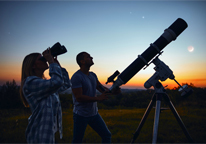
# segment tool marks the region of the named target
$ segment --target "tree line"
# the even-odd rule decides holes
[[[121,109],[142,108],[146,108],[148,105],[154,93],[154,90],[135,90],[137,91],[131,90],[133,91],[129,90],[125,92],[123,90],[122,93],[118,95],[114,96],[109,96],[108,100],[103,101],[98,103],[98,108],[101,109]],[[205,108],[206,106],[206,88],[202,88],[196,87],[192,83],[187,85],[190,85],[188,86],[193,88],[194,92],[189,96],[185,98],[186,97],[181,97],[181,93],[179,92],[178,91],[178,87],[176,87],[172,89],[166,89],[166,92],[169,96],[172,102],[175,106],[195,106],[201,108]],[[20,109],[24,108],[20,98],[20,94],[19,92],[20,88],[21,87],[16,84],[15,80],[14,80],[10,82],[9,81],[2,85],[0,89],[0,109]],[[73,105],[72,94],[63,93],[65,94],[60,94],[60,98],[62,107],[64,109],[72,109]],[[165,107],[168,106],[164,103],[163,99],[161,106]]]

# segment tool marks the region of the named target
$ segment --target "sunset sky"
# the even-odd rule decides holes
[[[0,1],[0,86],[6,82],[14,80],[20,85],[22,61],[27,54],[35,52],[41,52],[55,43],[59,42],[67,48],[68,52],[58,57],[62,66],[66,68],[71,77],[79,68],[76,62],[76,56],[79,52],[86,51],[93,57],[94,64],[90,70],[96,73],[101,83],[105,84],[107,78],[117,70],[121,73],[124,69],[149,47],[177,18],[182,18],[187,22],[188,28],[174,41],[173,41],[163,49],[163,53],[159,58],[170,67],[179,83],[192,83],[198,87],[206,87],[206,1],[158,1],[125,1],[119,1],[115,0],[111,1],[89,1],[85,0],[79,1],[43,1]],[[155,73],[153,63],[145,70],[141,70],[122,88],[143,88],[145,82]],[[169,79],[161,83],[165,86],[174,87],[178,85],[173,81]],[[48,79],[48,69],[45,73]]]

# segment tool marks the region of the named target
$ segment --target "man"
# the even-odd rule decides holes
[[[82,142],[87,125],[89,125],[99,134],[102,139],[102,143],[111,143],[111,133],[108,129],[104,121],[100,115],[99,115],[97,106],[97,102],[102,101],[107,99],[108,92],[107,94],[106,92],[110,90],[105,87],[99,82],[97,77],[95,73],[89,71],[91,66],[95,63],[93,63],[93,59],[89,54],[85,52],[82,52],[77,55],[76,60],[80,68],[72,77],[71,79],[72,85],[72,94],[74,107],[73,112],[74,127],[73,132],[73,143],[82,143]],[[97,97],[96,94],[96,89],[102,93],[102,94]],[[114,92],[109,94],[116,94],[120,92],[120,90],[119,89]]]

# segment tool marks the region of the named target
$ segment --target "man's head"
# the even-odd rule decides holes
[[[89,67],[93,65],[94,64],[92,59],[94,59],[90,56],[91,55],[86,52],[82,52],[80,53],[76,56],[76,59],[77,63],[80,67],[84,66],[88,66]]]

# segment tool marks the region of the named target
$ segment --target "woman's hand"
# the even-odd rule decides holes
[[[57,55],[54,59],[55,64],[56,62],[61,68],[61,66],[58,60],[57,59]]]
[[[42,54],[43,56],[48,62],[50,64],[55,62],[53,56],[51,54],[50,46],[49,48],[45,50]]]

